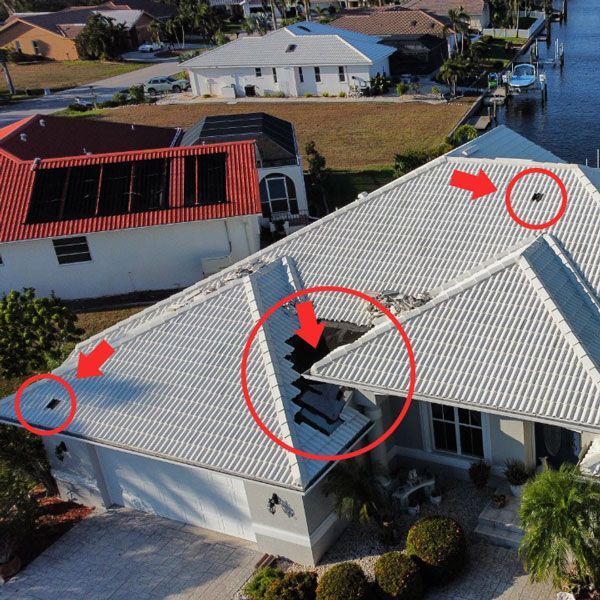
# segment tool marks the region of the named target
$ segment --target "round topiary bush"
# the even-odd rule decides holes
[[[431,516],[422,519],[415,523],[409,531],[407,538],[407,553],[416,559],[421,568],[423,580],[426,584],[443,584],[454,578],[463,569],[466,559],[466,541],[464,533],[459,523],[449,517],[437,516]]]
[[[350,562],[346,562],[334,566],[322,575],[317,588],[317,600],[366,600],[369,585],[364,573],[358,564]]]
[[[244,594],[251,600],[264,600],[266,593],[273,583],[284,578],[284,572],[278,567],[267,566],[262,568],[257,571],[244,588]]]
[[[384,554],[376,561],[374,569],[375,579],[380,589],[386,597],[395,600],[420,600],[423,596],[423,587],[421,575],[419,567],[412,558],[401,552],[394,551]]]
[[[281,579],[274,581],[265,593],[264,600],[315,600],[316,596],[317,580],[317,572],[305,571],[303,572],[292,572],[288,573]]]

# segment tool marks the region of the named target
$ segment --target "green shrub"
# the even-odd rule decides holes
[[[489,35],[484,35],[481,37],[481,41],[487,44],[489,44],[493,42],[494,38],[493,36]]]
[[[459,523],[449,517],[432,516],[421,519],[410,528],[407,538],[407,554],[415,557],[421,567],[424,581],[434,584],[443,584],[451,580],[463,569],[466,558],[466,541],[464,533]]]
[[[376,561],[374,569],[375,575],[375,579],[381,591],[391,600],[420,600],[423,596],[423,587],[421,575],[419,567],[413,559],[401,552],[395,551],[383,555]]]
[[[396,85],[396,91],[399,96],[401,96],[407,93],[409,89],[409,85],[403,82],[401,82]]]
[[[342,91],[339,93],[339,97],[341,98],[345,98],[347,94],[345,93],[347,92]]]
[[[307,91],[304,95],[304,97],[309,98],[313,97],[314,95],[312,93],[308,92]]]
[[[315,600],[316,596],[317,580],[317,576],[316,572],[304,571],[306,572],[292,572],[288,573],[281,579],[275,580],[268,589],[263,600]]]
[[[325,91],[325,92],[322,93],[322,96],[325,97],[329,97],[329,93]]]
[[[89,105],[77,103],[71,103],[68,108],[72,111],[75,112],[86,112],[92,108]]]
[[[512,459],[508,459],[505,463],[504,475],[511,485],[518,486],[524,485],[534,474],[533,470],[527,467],[525,463],[519,460]]]
[[[478,134],[477,130],[471,125],[465,124],[458,127],[453,134],[450,141],[453,146],[457,147],[477,138]]]
[[[98,105],[99,108],[114,108],[122,106],[123,103],[117,100],[112,99],[103,102]]]
[[[265,600],[267,591],[273,583],[283,578],[284,575],[282,570],[276,567],[267,566],[262,568],[257,571],[244,588],[244,594],[251,600]]]
[[[482,489],[486,487],[490,474],[491,470],[491,466],[486,462],[480,459],[480,461],[472,463],[469,468],[469,476],[471,480],[477,488]]]
[[[334,566],[322,575],[317,588],[317,600],[366,600],[369,585],[362,569],[358,564],[350,562],[345,562]]]
[[[133,104],[141,104],[145,102],[145,93],[143,85],[134,85],[129,88],[129,94],[131,98],[130,102]]]
[[[202,98],[210,98],[212,97],[211,94],[205,93],[206,94],[202,94]]]

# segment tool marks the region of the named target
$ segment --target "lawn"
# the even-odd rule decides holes
[[[504,67],[515,57],[515,50],[506,50],[506,45],[509,41],[514,46],[520,46],[527,42],[527,40],[523,38],[495,38],[487,45],[488,51],[484,58],[485,63],[491,65],[496,61],[501,61]]]
[[[44,62],[13,64],[8,65],[16,89],[23,92],[27,89],[36,90],[49,88],[55,91],[71,88],[136,70],[148,66],[148,64],[127,62],[83,61],[44,61]],[[4,77],[0,77],[0,93],[6,93],[8,89]]]
[[[468,101],[457,103],[431,105],[422,103],[302,102],[270,102],[229,104],[221,103],[131,106],[106,111],[99,116],[108,120],[129,123],[188,128],[198,120],[208,115],[263,111],[294,123],[301,150],[309,140],[314,140],[318,150],[326,157],[328,167],[341,170],[360,171],[377,167],[389,168],[393,164],[395,154],[406,149],[427,149],[441,144],[452,129],[471,105]]]

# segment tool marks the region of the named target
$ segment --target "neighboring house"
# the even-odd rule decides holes
[[[259,247],[260,202],[255,143],[248,141],[190,147],[180,146],[182,130],[47,116],[34,116],[0,130],[0,293],[32,286],[43,296],[53,292],[66,299],[88,298],[185,287],[256,251]]]
[[[252,94],[263,95],[282,93],[286,96],[294,96],[348,93],[352,86],[368,85],[372,77],[379,73],[390,73],[389,58],[396,50],[379,43],[379,38],[311,22],[301,22],[275,31],[261,37],[243,37],[191,59],[181,65],[189,71],[192,92],[196,95],[210,94],[214,96],[239,97]]]
[[[490,25],[491,17],[491,10],[489,0],[405,0],[401,3],[401,7],[418,10],[423,10],[433,15],[443,18],[447,18],[450,9],[458,10],[461,6],[469,16],[471,29],[481,31]]]
[[[115,24],[124,24],[129,32],[129,47],[134,49],[139,43],[152,39],[149,27],[154,18],[141,10],[134,10],[121,5],[106,9],[99,7],[73,7],[56,12],[34,13],[16,13],[10,16],[0,30],[0,47],[11,47],[24,54],[33,55],[56,60],[77,60],[79,56],[76,46],[75,39],[84,28],[90,16],[98,14],[114,20]]]
[[[262,552],[285,556],[305,564],[315,564],[344,527],[334,511],[333,498],[322,496],[323,480],[336,463],[299,457],[272,442],[253,421],[242,395],[239,364],[247,336],[259,318],[278,301],[292,293],[316,285],[348,286],[380,298],[402,321],[415,351],[417,376],[414,401],[400,427],[368,456],[385,467],[399,461],[406,470],[420,465],[466,478],[470,463],[483,458],[500,474],[506,459],[521,459],[533,466],[541,456],[556,464],[573,461],[578,450],[600,434],[600,263],[600,177],[595,169],[558,162],[547,152],[504,127],[439,158],[225,270],[133,316],[79,345],[56,373],[74,384],[78,410],[66,431],[43,440],[63,496],[98,506],[123,505],[255,541]],[[275,436],[296,450],[329,456],[373,443],[393,423],[403,406],[408,382],[405,351],[399,336],[363,303],[339,293],[311,294],[318,319],[327,324],[325,340],[315,354],[293,334],[300,324],[290,303],[271,315],[254,341],[248,356],[247,381],[256,412]],[[516,224],[504,209],[504,188],[515,175],[533,166],[549,169],[564,181],[570,202],[564,217],[541,236]],[[30,424],[48,429],[62,424],[71,409],[65,393],[50,382],[31,385],[21,405]],[[522,219],[541,223],[556,212],[560,194],[551,178],[533,174],[528,183],[514,187],[512,199]],[[486,169],[500,189],[482,201],[472,202],[469,192],[448,185],[454,169],[475,173]],[[75,380],[79,352],[87,353],[104,339],[117,350],[103,367],[104,377]],[[0,401],[0,421],[16,424],[13,396]],[[484,157],[495,146],[495,159]]]
[[[262,225],[274,229],[282,228],[285,232],[290,232],[310,222],[302,163],[293,125],[287,121],[277,118],[265,113],[245,113],[231,115],[209,116],[201,120],[186,132],[179,144],[185,146],[246,140],[256,141],[259,158],[258,162],[262,215]]]
[[[454,44],[453,30],[449,26],[448,19],[431,15],[422,10],[410,10],[395,6],[388,6],[379,8],[368,8],[345,11],[332,22],[335,27],[381,38],[381,43],[396,48],[397,52],[390,57],[390,70],[392,75],[400,75],[406,73],[430,73],[437,69],[447,57]]]

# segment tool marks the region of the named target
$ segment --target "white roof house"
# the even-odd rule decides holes
[[[536,162],[519,157],[526,145],[521,137],[506,128],[478,139],[483,149],[489,136],[502,136],[498,159],[445,155],[232,266],[139,313],[79,345],[57,373],[72,383],[78,402],[75,418],[64,434],[45,441],[59,483],[75,497],[88,496],[168,516],[256,541],[262,551],[315,563],[338,532],[330,501],[321,496],[321,481],[331,463],[298,458],[271,442],[251,419],[242,396],[239,370],[243,345],[254,324],[272,304],[294,291],[318,285],[346,286],[375,296],[399,314],[416,353],[416,398],[399,430],[374,452],[380,461],[401,457],[464,469],[479,456],[500,467],[507,457],[532,461],[548,452],[562,460],[553,432],[571,432],[582,446],[600,431],[600,304],[600,202],[599,179],[595,170],[555,161]],[[325,455],[364,446],[388,426],[407,387],[402,346],[366,303],[343,294],[311,294],[317,318],[334,328],[359,330],[363,334],[351,344],[337,348],[315,364],[304,379],[292,356],[297,319],[293,305],[277,310],[252,345],[249,363],[249,388],[257,411],[270,430],[297,449]],[[503,193],[511,178],[532,166],[547,169],[561,178],[568,192],[567,210],[557,224],[540,233],[521,227],[507,215]],[[552,179],[533,173],[515,186],[511,201],[518,216],[533,223],[546,221],[557,212],[561,195]],[[69,412],[65,401],[50,409],[48,401],[65,393],[42,382],[31,387],[22,406],[25,417],[37,427],[55,428]],[[75,380],[77,353],[87,353],[104,338],[116,348],[101,378]],[[469,192],[448,185],[455,168],[472,174],[484,169],[499,191],[473,202]],[[444,424],[456,426],[456,446],[438,453],[433,410],[445,406]],[[0,402],[0,421],[16,423],[12,397]],[[482,437],[482,451],[475,443],[469,451],[461,438],[464,428]],[[55,447],[62,439],[69,451],[62,463],[55,460]],[[307,377],[318,378],[315,391],[306,391]],[[335,395],[339,383],[356,391]],[[267,500],[273,501],[275,515],[267,511]]]
[[[349,86],[360,80],[368,81],[378,72],[389,72],[388,58],[395,52],[394,48],[379,43],[379,38],[310,22],[302,22],[274,31],[263,36],[242,37],[181,63],[190,73],[193,92],[198,95],[203,94],[222,95],[220,87],[228,85],[235,85],[236,96],[243,95],[240,77],[245,85],[255,85],[258,93],[283,91],[287,95],[298,96],[308,93],[337,93],[349,90]],[[267,82],[271,87],[265,87],[266,82],[259,80],[264,77],[276,80]],[[216,80],[210,88],[206,85],[206,78]],[[340,79],[339,68],[343,69],[344,80]],[[315,77],[314,68],[319,69]]]

